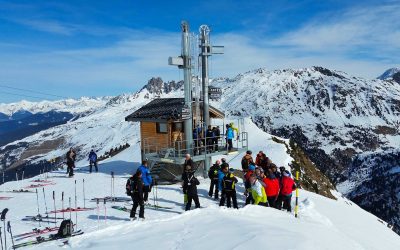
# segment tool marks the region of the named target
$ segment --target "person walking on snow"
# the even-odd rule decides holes
[[[200,183],[196,177],[195,177],[191,167],[192,166],[188,165],[186,167],[186,171],[184,172],[182,176],[183,184],[182,186],[184,194],[188,195],[187,196],[187,202],[185,207],[185,211],[186,211],[190,210],[192,202],[192,199],[195,203],[195,208],[200,208],[200,204],[198,194],[197,187]]]
[[[152,178],[150,174],[150,171],[147,165],[148,165],[148,163],[145,159],[143,162],[142,160],[142,165],[138,168],[140,171],[142,175],[143,176],[141,176],[144,187],[143,188],[144,197],[143,197],[145,204],[148,200],[148,193],[151,192]]]
[[[218,176],[218,172],[220,168],[220,160],[217,160],[216,163],[211,166],[208,173],[208,177],[210,178],[210,187],[208,195],[211,197],[213,196],[214,187],[215,187],[214,198],[217,199],[218,199],[219,195],[219,191]]]
[[[75,150],[71,147],[69,151],[68,151],[66,155],[67,163],[67,172],[69,175],[69,177],[72,177],[74,174],[74,170],[73,170],[75,167],[76,154]]]
[[[91,174],[92,172],[92,165],[94,165],[96,173],[97,172],[98,172],[97,158],[97,154],[95,153],[93,149],[90,152],[88,159],[89,159],[90,170],[89,170]]]
[[[224,206],[225,204],[225,199],[227,203],[227,207],[230,208],[231,206],[231,201],[232,199],[233,207],[237,209],[238,209],[236,190],[235,186],[238,181],[236,177],[231,173],[229,172],[229,168],[227,164],[222,164],[221,169],[222,175],[219,175],[219,179],[221,180],[221,184],[222,192],[219,206]]]
[[[130,214],[131,221],[136,219],[136,211],[138,206],[140,206],[139,213],[139,218],[140,218],[144,219],[144,208],[143,189],[142,174],[140,170],[138,169],[134,175],[128,179],[126,186],[127,192],[131,197],[133,202],[133,205]]]

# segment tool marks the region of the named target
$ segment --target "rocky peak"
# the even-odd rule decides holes
[[[150,92],[148,93],[159,95],[164,93],[167,94],[173,91],[177,90],[183,86],[183,81],[179,81],[177,82],[173,81],[165,82],[159,77],[152,77],[148,82],[142,89],[146,89]]]

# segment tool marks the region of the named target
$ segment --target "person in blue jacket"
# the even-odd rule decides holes
[[[93,149],[90,152],[88,157],[89,161],[90,169],[90,173],[92,173],[92,166],[94,165],[96,173],[97,172],[98,172],[97,158],[97,154],[95,153]]]
[[[222,191],[223,189],[223,178],[225,177],[225,173],[223,173],[221,169],[223,168],[221,167],[227,165],[227,166],[229,170],[229,164],[227,163],[225,158],[222,158],[221,161],[221,166],[218,171],[218,189]]]
[[[143,192],[144,196],[143,198],[144,202],[147,202],[148,200],[148,193],[151,192],[152,178],[150,174],[150,171],[147,165],[148,165],[148,163],[145,159],[143,162],[142,160],[142,164],[138,169],[142,174],[143,188]]]
[[[234,137],[234,132],[232,128],[230,127],[232,126],[227,126],[226,136],[228,147],[228,151],[231,151],[233,146],[232,141]]]

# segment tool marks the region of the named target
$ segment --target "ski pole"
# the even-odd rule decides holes
[[[70,221],[72,218],[72,214],[71,201],[71,197],[69,197],[69,207],[70,217]]]
[[[97,207],[97,219],[98,217],[97,223],[99,229],[99,199],[96,199]]]
[[[2,211],[1,215],[0,220],[4,222],[4,229],[3,227],[4,233],[4,247],[5,245],[4,249],[7,250],[6,235],[6,224],[5,226],[6,215],[8,211],[8,208],[6,208]]]
[[[56,224],[57,217],[57,213],[55,199],[55,192],[53,189],[53,202],[55,214],[55,222]]]
[[[19,186],[19,190],[20,189],[22,189],[20,185],[19,185],[18,178],[18,174],[17,169],[15,174],[16,174],[17,190]]]
[[[64,192],[62,192],[62,211],[63,221],[65,219],[64,214]]]
[[[21,188],[21,190],[23,185],[24,179],[24,171],[23,169],[22,175]]]
[[[77,185],[77,181],[75,179],[75,209],[77,209],[77,192],[76,194],[77,187],[76,189]],[[76,226],[75,229],[77,229],[77,224],[78,226],[77,222],[78,214],[79,213],[75,212],[76,221],[75,222]]]
[[[47,203],[45,193],[44,186],[43,188],[43,193],[45,205],[46,214],[48,214]]]
[[[10,221],[8,221],[7,226],[7,230],[10,234],[12,240],[13,250],[15,248],[14,245],[14,241],[12,233]]]
[[[0,228],[0,240],[1,246],[1,250],[3,250],[3,242],[2,238],[1,227]]]
[[[85,179],[83,179],[83,198],[84,208],[86,208],[85,205]]]
[[[105,225],[107,223],[107,219],[106,206],[106,199],[104,199],[104,206],[105,220]]]
[[[41,217],[40,212],[39,205],[38,190],[36,189],[37,204],[37,207],[38,217]],[[39,219],[38,223],[39,221],[39,226],[41,226],[40,219]]]
[[[113,171],[111,171],[111,201],[113,198],[113,189],[112,191],[113,187],[112,189],[113,184],[112,183],[113,175]]]
[[[43,192],[45,207],[47,217],[48,215],[47,205],[46,198],[44,188],[43,186]],[[48,219],[48,225],[50,223]]]
[[[295,208],[295,216],[297,219],[298,215],[298,204],[299,192],[298,188],[299,184],[299,171],[296,171],[296,183],[297,181],[296,185],[297,183],[296,188],[296,193]]]

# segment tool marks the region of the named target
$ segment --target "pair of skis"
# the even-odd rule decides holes
[[[59,237],[55,235],[50,235],[49,237],[45,237],[39,236],[34,240],[25,242],[15,245],[14,246],[13,248],[15,249],[23,247],[35,245],[51,241],[62,240],[62,242],[64,245],[68,243],[68,239],[75,236],[82,235],[84,232],[80,230],[77,231],[70,234],[72,235],[64,237]]]
[[[58,231],[59,227],[48,227],[46,228],[41,230],[39,229],[33,229],[33,231],[31,232],[26,233],[22,234],[16,235],[13,237],[16,241],[20,241],[34,236],[38,236],[52,232],[57,231]]]

